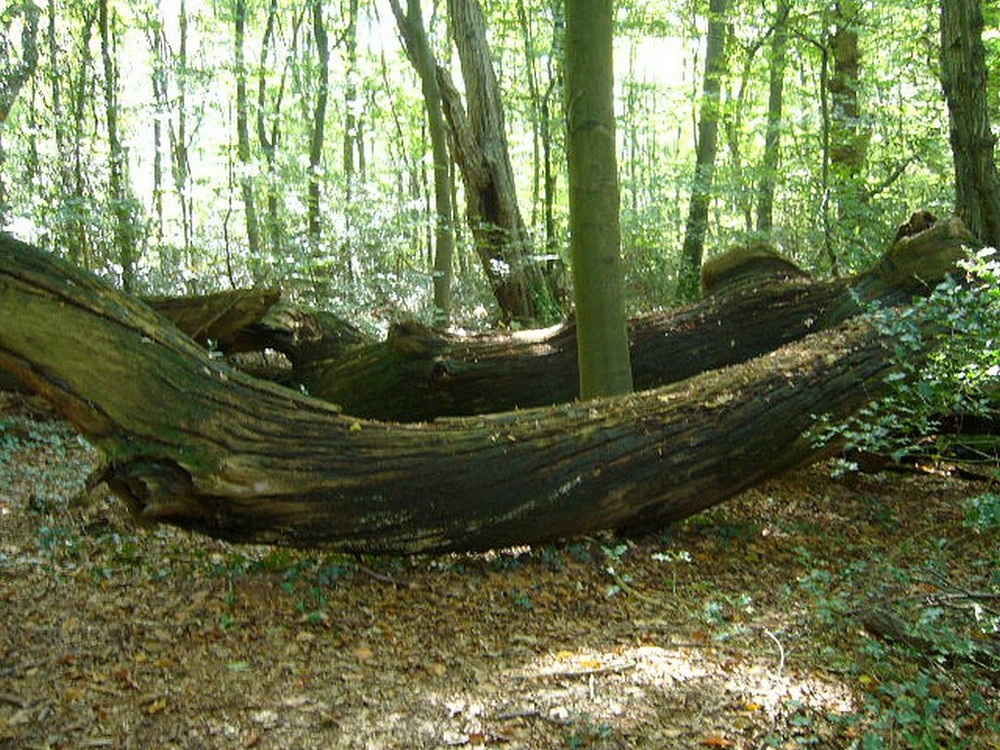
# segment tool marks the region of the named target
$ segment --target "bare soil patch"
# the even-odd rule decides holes
[[[98,456],[68,428],[30,400],[0,394],[0,748],[437,748],[441,747],[592,748],[1000,747],[998,675],[989,655],[1000,649],[995,620],[1000,609],[997,535],[967,525],[968,499],[991,489],[986,482],[933,472],[832,476],[830,464],[796,471],[683,524],[640,539],[599,538],[487,555],[359,560],[312,551],[236,546],[166,528],[139,528],[105,489],[84,490]],[[903,641],[865,628],[866,615],[877,610],[895,618],[915,640]]]

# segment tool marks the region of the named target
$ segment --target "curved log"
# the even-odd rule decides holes
[[[693,306],[632,318],[629,329],[634,388],[641,391],[688,378],[699,373],[743,362],[837,324],[858,313],[867,305],[893,306],[909,302],[915,293],[925,293],[946,276],[974,241],[959,219],[952,217],[919,234],[898,240],[871,271],[852,279],[813,281],[795,270],[794,266],[755,246],[739,249],[706,263],[710,287],[722,280],[720,292]],[[351,414],[382,420],[412,421],[565,403],[576,398],[578,383],[575,327],[572,322],[553,328],[512,334],[463,337],[438,334],[411,322],[394,328],[385,342],[358,347],[339,360],[323,362],[319,368],[302,361],[295,373],[311,394],[340,405]]]
[[[33,386],[107,456],[102,477],[140,517],[236,541],[312,546],[367,553],[409,553],[483,549],[548,541],[601,529],[651,527],[698,512],[763,479],[818,455],[804,435],[818,413],[846,414],[871,398],[887,368],[881,336],[860,319],[747,363],[632,396],[421,424],[388,425],[347,416],[328,404],[241,374],[214,360],[160,316],[92,276],[7,236],[0,238],[0,363]]]

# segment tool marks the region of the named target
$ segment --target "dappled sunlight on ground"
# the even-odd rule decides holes
[[[902,737],[904,711],[921,683],[912,668],[926,662],[866,634],[855,611],[871,597],[909,597],[916,588],[907,566],[924,566],[931,554],[941,575],[983,575],[991,544],[962,528],[961,498],[976,489],[942,476],[831,478],[822,467],[797,472],[655,536],[629,541],[601,537],[515,553],[364,560],[225,543],[161,527],[136,528],[119,502],[100,489],[87,494],[83,484],[97,457],[63,424],[8,403],[0,479],[0,584],[0,747],[215,748],[712,748],[853,747],[865,735]],[[980,672],[954,667],[932,686],[936,714],[905,714],[906,721],[928,721],[941,738],[960,735],[970,748],[996,748],[999,740],[987,717],[998,697]],[[988,581],[969,578],[967,588],[986,590]]]

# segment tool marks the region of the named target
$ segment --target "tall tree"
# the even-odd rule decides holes
[[[91,43],[98,12],[91,4],[82,4],[79,9],[82,17],[77,45],[79,61],[69,89],[72,106],[72,128],[70,139],[72,146],[72,190],[70,198],[74,216],[72,223],[74,237],[69,246],[70,259],[86,268],[93,268],[95,260],[95,251],[87,208],[89,201],[88,194],[91,189],[88,183],[86,144],[88,140],[88,110],[97,96],[95,80],[94,62],[91,51]]]
[[[7,223],[9,208],[4,179],[5,152],[2,140],[3,127],[22,88],[34,72],[38,62],[37,39],[40,14],[40,9],[30,0],[24,0],[5,9],[0,15],[0,26],[4,30],[0,37],[0,229]],[[15,52],[9,31],[18,18],[22,19],[20,50]]]
[[[566,5],[566,87],[567,143],[571,248],[576,308],[581,399],[632,392],[632,376],[625,313],[619,225],[619,188],[617,172],[614,103],[613,34],[614,29],[613,0],[573,0]]]
[[[949,111],[950,137],[954,159],[956,198],[956,209],[972,232],[988,245],[1000,246],[1000,192],[994,155],[996,140],[991,128],[987,90],[988,78],[982,34],[984,21],[980,0],[941,0],[941,77]]]
[[[420,0],[409,0],[405,14],[397,0],[390,1],[409,57],[419,76],[426,109],[433,161],[435,206],[435,242],[433,284],[434,324],[439,327],[447,326],[451,312],[451,287],[453,272],[454,236],[452,221],[452,181],[447,140],[447,130],[436,73],[437,64],[429,43],[423,21]]]
[[[249,103],[247,89],[247,73],[245,61],[245,49],[246,27],[248,13],[247,0],[236,0],[235,5],[234,28],[236,93],[237,156],[241,166],[240,183],[244,207],[247,236],[247,250],[252,264],[260,257],[260,235],[251,168],[251,147],[249,133]]]
[[[533,322],[546,320],[558,315],[558,306],[542,265],[532,254],[532,242],[519,210],[505,129],[503,105],[486,35],[485,20],[478,0],[449,0],[448,8],[466,90],[468,113],[449,75],[439,67],[439,78],[445,110],[454,138],[454,156],[464,179],[467,216],[479,256],[505,319]]]
[[[152,60],[151,80],[153,99],[153,176],[152,197],[154,224],[157,244],[162,246],[164,239],[165,209],[164,203],[163,136],[164,118],[169,114],[168,65],[168,48],[164,27],[162,9],[149,7],[145,9],[144,28]]]
[[[317,53],[317,73],[318,77],[316,97],[313,113],[309,152],[309,168],[307,202],[307,229],[309,241],[315,251],[321,234],[320,199],[322,160],[325,137],[326,112],[329,93],[329,72],[330,46],[323,9],[324,5],[323,0],[311,0],[313,35]]]
[[[678,297],[682,300],[694,299],[698,293],[700,269],[704,253],[704,242],[708,224],[708,213],[712,196],[721,109],[721,88],[726,65],[726,15],[728,0],[710,0],[705,65],[697,133],[696,163],[678,277]]]
[[[281,135],[281,113],[285,91],[286,80],[291,57],[282,55],[276,51],[280,43],[276,40],[279,8],[277,0],[270,0],[261,47],[257,87],[256,129],[257,139],[264,158],[267,175],[265,233],[271,256],[276,258],[282,245],[283,234],[279,206],[279,178],[277,164],[277,157]],[[276,66],[281,72],[277,88],[268,96],[268,76]],[[302,11],[295,13],[292,26],[292,48],[296,46],[298,30],[302,19]]]
[[[771,44],[769,67],[769,83],[767,125],[765,137],[765,147],[760,170],[761,174],[757,196],[756,231],[762,234],[768,234],[772,231],[774,198],[780,157],[783,109],[784,81],[787,55],[788,23],[792,0],[779,0],[775,14]]]
[[[344,122],[343,145],[343,174],[345,182],[345,191],[346,203],[348,206],[353,198],[353,187],[356,180],[357,156],[362,144],[361,120],[358,116],[359,105],[358,90],[358,69],[357,58],[359,1],[355,0],[346,0],[346,26],[343,37],[345,58],[344,85]]]
[[[860,203],[863,194],[861,178],[868,151],[869,133],[862,121],[859,101],[861,58],[859,30],[862,22],[862,3],[858,0],[840,0],[834,4],[834,30],[830,40],[833,62],[833,70],[828,82],[830,97],[829,140],[830,146],[829,155],[833,194],[836,202],[838,224],[841,234],[852,237],[858,228]],[[836,257],[831,257],[832,271],[837,272]]]
[[[109,0],[98,0],[98,21],[101,40],[101,53],[103,69],[103,86],[108,146],[109,167],[108,190],[114,224],[114,242],[121,268],[121,281],[124,291],[131,291],[134,284],[135,266],[137,259],[137,241],[133,211],[135,203],[131,198],[127,183],[127,159],[119,128],[120,105],[118,100],[119,72],[117,57],[117,39],[109,7]]]
[[[185,253],[190,253],[194,228],[194,200],[191,185],[191,166],[189,154],[188,111],[188,17],[185,0],[180,0],[177,14],[179,37],[176,65],[177,73],[176,124],[171,120],[169,135],[171,158],[171,169],[174,182],[174,186],[181,209],[183,245]]]

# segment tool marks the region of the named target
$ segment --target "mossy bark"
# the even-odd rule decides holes
[[[409,553],[492,548],[549,541],[606,528],[648,528],[698,512],[763,479],[819,455],[804,434],[819,413],[844,414],[865,403],[876,390],[887,367],[881,336],[860,319],[749,362],[640,394],[424,424],[387,424],[350,417],[327,403],[245,376],[213,359],[159,315],[97,279],[27,245],[2,236],[0,250],[0,362],[53,403],[108,458],[102,477],[140,517],[236,541],[311,546],[366,553]]]

